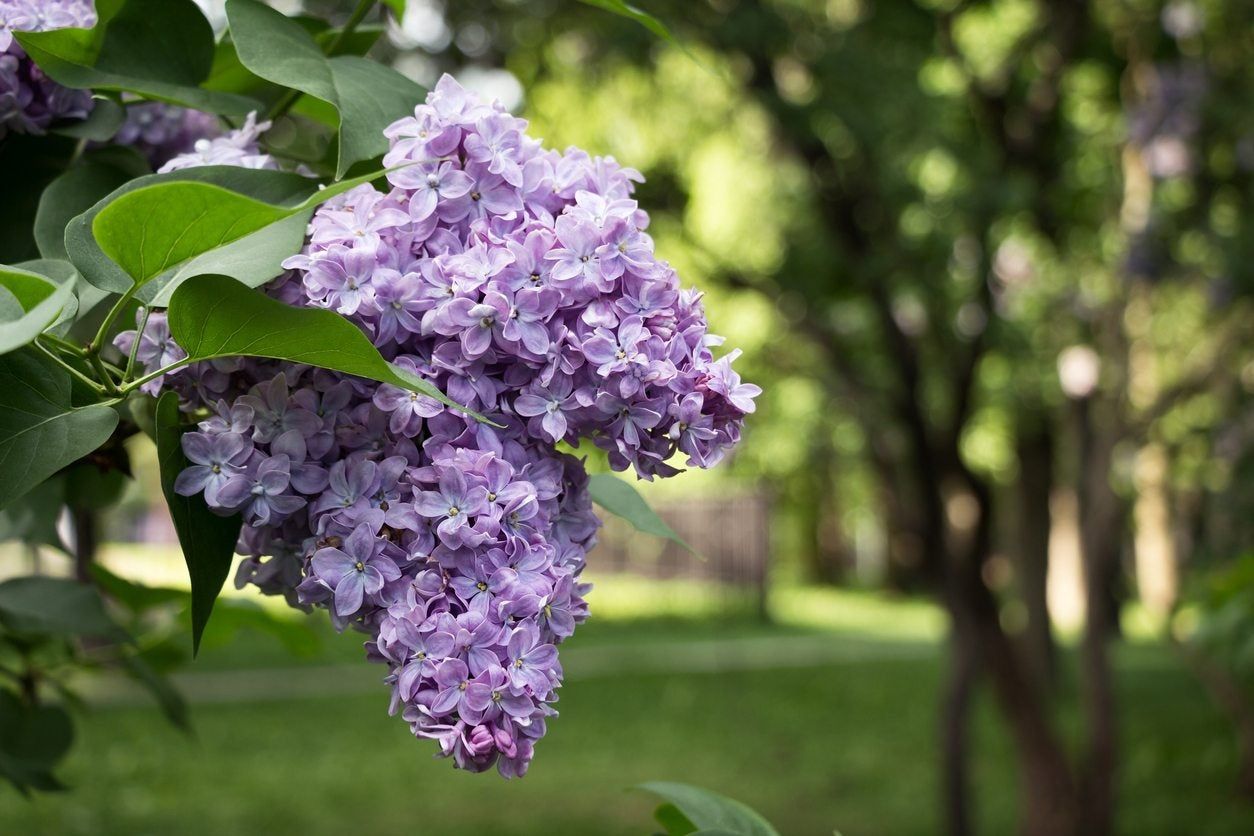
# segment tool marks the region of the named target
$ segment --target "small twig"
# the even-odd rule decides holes
[[[88,345],[86,350],[88,354],[95,354],[101,349],[109,329],[117,317],[139,289],[139,285],[137,283],[120,296],[106,315],[93,339]]]
[[[103,385],[84,374],[73,366],[67,363],[43,343],[41,338],[37,338],[33,345],[44,354],[98,394],[102,396],[109,394]]]
[[[175,362],[147,374],[134,380],[124,384],[120,389],[120,394],[124,395],[139,388],[145,384],[164,375],[195,362],[192,358],[189,357]]]
[[[87,354],[87,360],[96,371],[100,379],[103,383],[105,394],[114,395],[120,394],[117,384],[104,361],[95,353]]]
[[[145,306],[142,318],[129,354],[122,378],[123,384],[131,379],[136,360],[139,346],[147,326],[151,312],[151,306]]]
[[[332,40],[324,49],[324,53],[329,57],[334,56],[347,39],[366,16],[374,5],[375,0],[360,0],[349,19]],[[272,121],[286,114],[295,104],[304,93],[299,90],[292,88],[287,91],[272,107],[267,115],[267,119]]]

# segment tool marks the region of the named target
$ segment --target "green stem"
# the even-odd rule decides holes
[[[63,360],[42,342],[41,338],[37,338],[33,345],[51,359],[98,394],[102,396],[109,394],[103,386]]]
[[[39,336],[52,346],[74,357],[85,357],[86,353],[84,348],[58,336],[50,333],[45,332]]]
[[[358,4],[348,20],[324,51],[330,57],[337,55],[339,49],[374,6],[376,0],[359,0]]]
[[[347,39],[366,16],[375,4],[375,0],[360,0],[348,20],[332,40],[324,49],[324,53],[329,57],[334,56]],[[300,90],[290,89],[272,107],[267,115],[267,119],[272,121],[286,114],[303,94]]]
[[[105,363],[97,353],[92,353],[87,356],[88,361],[96,371],[104,385],[105,392],[110,395],[116,395],[120,394],[117,384]]]
[[[88,139],[84,137],[85,138],[80,138],[76,144],[68,164],[71,166],[79,160],[87,147]]]
[[[135,285],[122,294],[106,315],[93,339],[87,348],[87,354],[93,354],[98,353],[103,344],[109,329],[114,321],[137,291],[139,286]]]
[[[123,382],[129,381],[132,375],[142,337],[145,331],[151,312],[151,307],[145,305],[143,316],[130,351],[128,357],[122,378]]]
[[[139,388],[143,385],[148,382],[185,366],[193,362],[192,358],[185,358],[124,384],[120,389],[120,393],[124,395]]]

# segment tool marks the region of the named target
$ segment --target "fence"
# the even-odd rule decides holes
[[[769,497],[761,491],[669,502],[658,512],[695,551],[695,555],[671,541],[639,533],[618,518],[602,513],[605,525],[589,560],[597,575],[623,573],[656,580],[685,579],[714,582],[738,594],[750,592],[760,613],[765,616],[771,546]],[[120,542],[177,543],[175,533],[163,506],[130,510],[112,517],[108,538]]]
[[[588,558],[598,574],[628,573],[658,580],[679,579],[707,580],[753,593],[759,613],[765,618],[771,553],[769,498],[764,493],[754,492],[671,502],[659,509],[660,516],[695,550],[696,556],[672,541],[641,534],[619,519],[606,516],[599,544]]]

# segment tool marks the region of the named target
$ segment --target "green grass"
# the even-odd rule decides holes
[[[62,773],[72,792],[26,801],[0,790],[0,831],[27,834],[265,834],[288,833],[649,834],[653,799],[625,789],[646,780],[677,780],[706,786],[744,800],[773,820],[784,834],[924,834],[938,831],[935,725],[942,662],[936,640],[939,623],[926,605],[851,593],[795,593],[801,614],[775,628],[742,619],[651,617],[614,608],[611,589],[605,608],[615,615],[588,623],[567,647],[588,657],[633,647],[647,655],[677,641],[828,635],[831,642],[863,650],[849,662],[807,668],[690,674],[642,674],[630,666],[602,675],[572,676],[529,775],[518,782],[454,772],[448,762],[431,760],[431,743],[413,740],[400,720],[386,716],[387,693],[242,704],[195,705],[196,738],[179,735],[145,708],[100,709],[81,723],[81,738]],[[1123,749],[1120,831],[1128,834],[1254,833],[1254,812],[1231,797],[1236,752],[1230,731],[1191,678],[1162,647],[1135,644],[1117,655]],[[977,709],[975,778],[981,833],[1013,833],[1016,788],[1010,747],[988,699]],[[196,667],[203,671],[296,664],[265,638],[242,632],[236,644],[211,649]],[[345,663],[359,657],[357,637],[326,635],[318,663]]]

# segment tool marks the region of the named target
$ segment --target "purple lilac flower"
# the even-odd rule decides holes
[[[415,497],[415,509],[422,516],[438,521],[437,533],[442,543],[449,548],[456,548],[468,542],[467,530],[471,528],[471,519],[487,511],[487,490],[467,480],[466,475],[455,467],[442,467],[437,490],[418,492]]]
[[[207,503],[213,505],[220,504],[219,494],[232,477],[242,476],[252,450],[252,444],[239,434],[227,432],[223,433],[193,432],[186,435],[182,442],[183,450],[192,465],[180,473],[175,482],[175,492],[185,496],[203,493]]]
[[[334,591],[334,612],[341,617],[350,616],[359,610],[368,596],[372,598],[381,592],[386,582],[400,578],[400,570],[393,561],[382,553],[384,544],[377,538],[375,529],[368,525],[360,525],[343,542],[343,548],[329,547],[318,550],[311,559],[311,565],[321,581]]]
[[[222,513],[241,512],[246,522],[237,549],[247,556],[236,579],[301,606],[328,608],[335,625],[365,633],[369,658],[387,665],[393,711],[460,768],[522,776],[548,723],[562,678],[557,648],[589,614],[581,574],[598,529],[582,462],[556,449],[559,442],[589,441],[606,452],[611,466],[646,479],[678,473],[677,460],[708,467],[734,446],[759,389],[742,382],[732,367],[737,351],[716,360],[698,292],[681,289],[675,270],[654,255],[646,215],[630,196],[639,173],[575,149],[553,152],[525,135],[526,122],[477,99],[446,75],[416,112],[388,127],[389,190],[361,186],[327,201],[312,217],[306,245],[267,292],[288,304],[337,309],[362,329],[391,362],[493,418],[500,427],[481,424],[422,395],[305,366],[255,359],[192,365],[167,375],[159,384],[179,393],[186,409],[211,413],[183,443],[193,463],[179,484]],[[274,167],[256,145],[259,124],[205,144],[166,167],[219,163]],[[148,370],[181,355],[156,313],[139,339],[140,361]],[[133,331],[118,345],[134,346]]]
[[[159,168],[159,173],[210,165],[229,165],[255,169],[275,169],[279,167],[274,158],[260,152],[258,145],[259,138],[270,126],[269,122],[257,122],[255,115],[250,113],[241,127],[222,136],[213,138],[200,138],[195,141],[191,150],[172,158]]]
[[[290,485],[290,463],[286,456],[281,454],[267,458],[256,452],[244,472],[232,477],[218,490],[217,499],[211,506],[242,513],[248,523],[256,527],[264,526],[298,510],[306,504],[306,500],[287,491]]]

